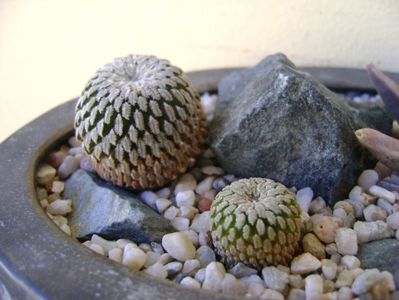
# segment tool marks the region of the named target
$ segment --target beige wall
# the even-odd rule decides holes
[[[87,80],[98,67],[116,57],[131,53],[153,54],[170,60],[187,71],[191,70],[230,66],[252,65],[266,55],[279,51],[285,52],[297,65],[311,65],[363,67],[370,61],[387,70],[399,72],[399,0],[299,0],[197,1],[169,0],[133,1],[95,1],[73,0],[65,1],[43,0],[0,0],[0,141],[30,120],[58,104],[78,95]]]

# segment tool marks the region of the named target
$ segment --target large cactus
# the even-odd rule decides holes
[[[84,149],[91,158],[97,172],[102,178],[120,186],[132,187],[136,189],[161,187],[182,173],[195,162],[195,157],[200,153],[206,137],[205,120],[200,104],[199,95],[181,69],[171,65],[168,60],[161,60],[153,56],[137,55],[131,55],[119,58],[99,69],[87,84],[76,106],[75,126],[77,139],[82,141]]]
[[[288,264],[294,256],[295,249],[300,238],[301,222],[301,211],[294,194],[281,184],[268,179],[258,178],[240,179],[226,187],[216,195],[211,207],[211,218],[212,240],[217,252],[225,263],[229,265],[241,262],[259,269],[266,265]]]

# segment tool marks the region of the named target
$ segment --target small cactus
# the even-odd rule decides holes
[[[201,107],[199,95],[181,69],[171,65],[168,60],[161,60],[153,56],[137,55],[130,55],[126,57],[119,58],[99,69],[87,84],[76,106],[75,125],[77,139],[82,142],[84,150],[90,157],[97,172],[102,178],[119,186],[132,187],[136,189],[161,187],[186,171],[188,167],[194,164],[196,156],[201,152],[206,137],[205,118]]]
[[[301,211],[294,194],[283,185],[272,180],[260,178],[240,179],[226,187],[216,195],[211,207],[211,234],[214,246],[224,263],[231,265],[241,262],[259,269],[267,265],[288,264],[293,257],[300,237],[301,227]]]

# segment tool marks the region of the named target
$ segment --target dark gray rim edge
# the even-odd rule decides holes
[[[75,100],[71,100],[49,111],[23,127],[3,142],[0,146],[0,156],[2,163],[0,188],[1,192],[0,199],[1,208],[0,213],[0,297],[3,292],[20,299],[88,299],[95,298],[126,299],[204,299],[232,299],[227,296],[202,290],[192,290],[179,287],[175,284],[146,277],[139,274],[130,272],[125,268],[93,253],[60,231],[45,214],[36,200],[34,182],[34,171],[38,162],[49,149],[71,134]],[[369,91],[373,90],[364,70],[323,68],[302,68],[331,88],[339,90],[349,89]],[[200,92],[216,90],[218,81],[228,73],[238,69],[221,69],[188,73],[194,84]],[[399,74],[390,74],[394,80],[399,81]]]

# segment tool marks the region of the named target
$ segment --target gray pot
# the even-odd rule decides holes
[[[35,168],[43,156],[71,134],[76,99],[59,106],[39,117],[16,132],[0,145],[1,177],[0,192],[0,299],[147,299],[232,299],[232,297],[201,290],[190,290],[169,282],[146,277],[141,274],[131,272],[126,268],[94,253],[60,231],[46,215],[36,199],[34,177]],[[341,90],[371,91],[373,89],[367,78],[366,72],[362,70],[323,68],[304,68],[331,89]],[[234,69],[220,69],[188,73],[200,92],[216,90],[219,80]],[[390,74],[395,80],[399,81],[399,76]]]

